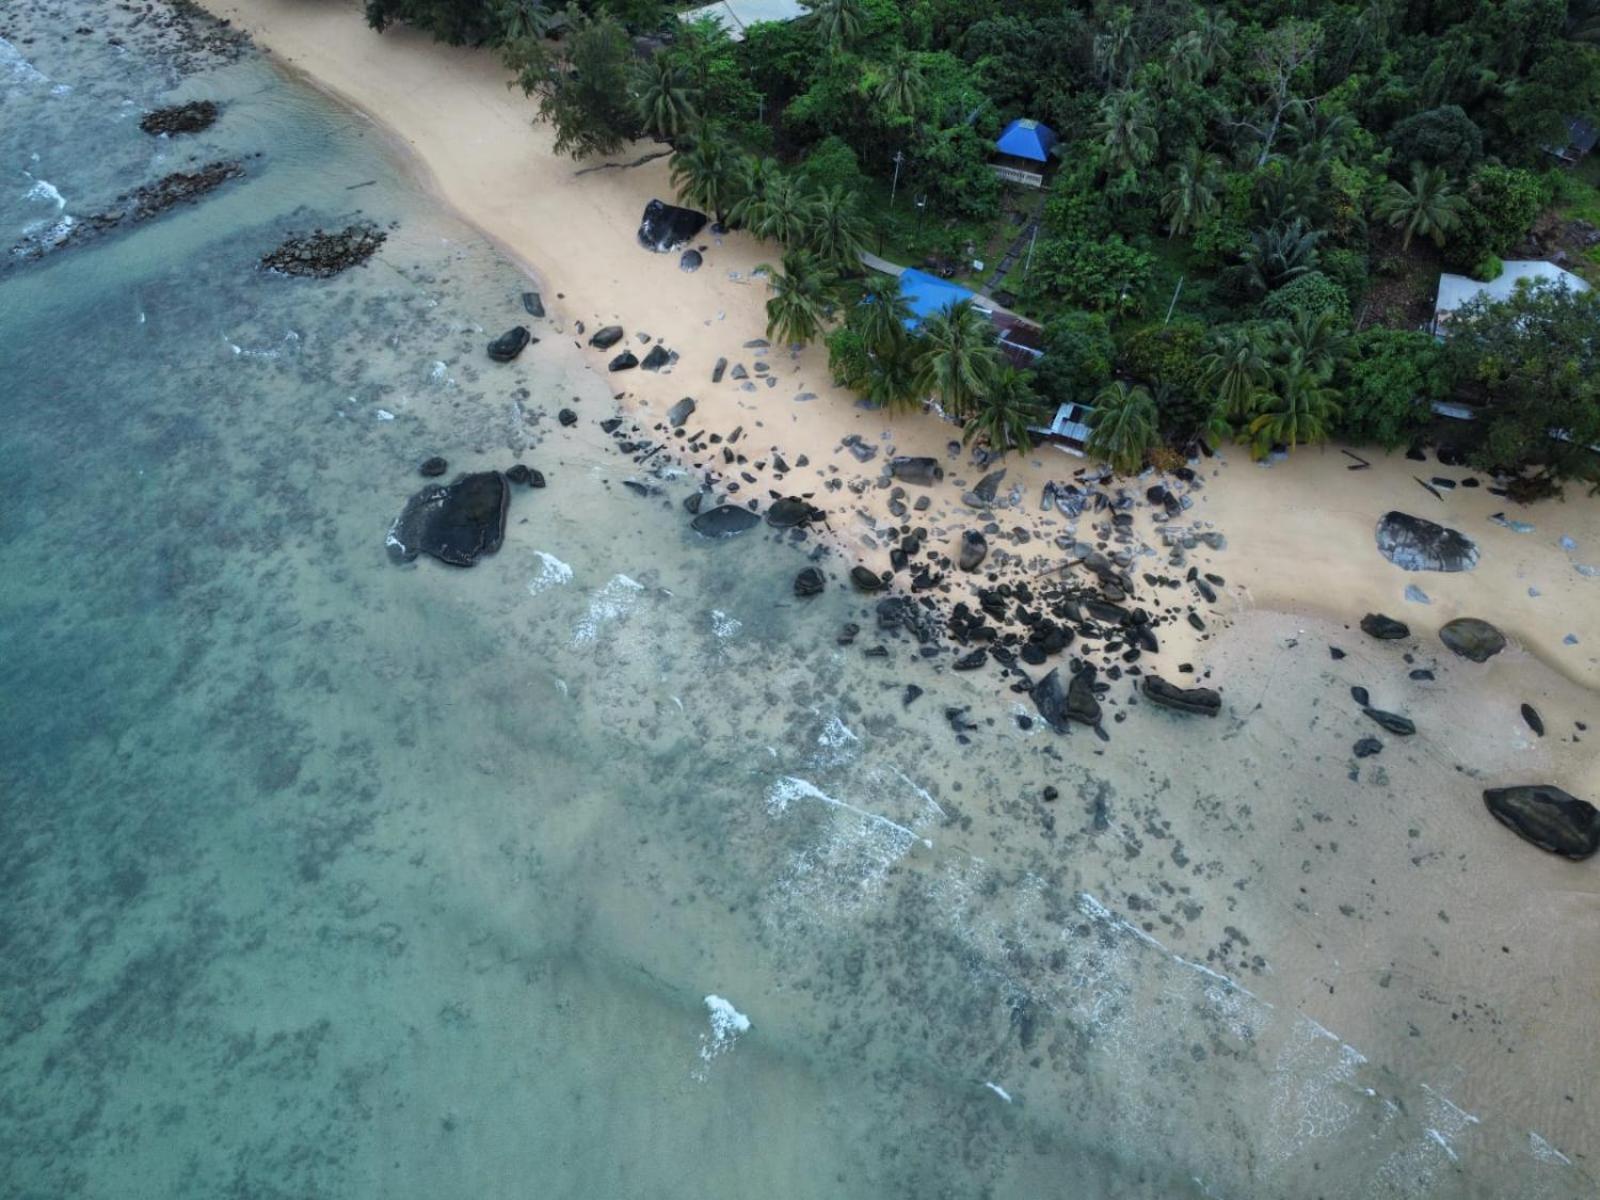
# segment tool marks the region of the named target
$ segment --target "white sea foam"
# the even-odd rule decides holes
[[[725,640],[737,634],[742,627],[742,622],[719,610],[713,609],[711,615],[711,623],[713,632],[717,638]]]
[[[12,81],[23,84],[40,84],[49,82],[48,78],[28,61],[15,46],[4,38],[0,36],[0,72],[9,77]]]
[[[1013,1103],[1013,1099],[1009,1093],[999,1085],[990,1081],[985,1081],[984,1086],[1006,1103],[1009,1104]]]
[[[55,186],[46,180],[34,178],[34,182],[24,195],[25,199],[52,203],[58,212],[65,209],[66,203],[64,198]]]
[[[1538,1134],[1530,1131],[1528,1136],[1530,1151],[1535,1159],[1543,1163],[1554,1165],[1571,1165],[1571,1160]]]
[[[378,408],[375,414],[376,418],[381,421],[392,421],[396,419],[395,414],[386,409]]]
[[[699,1056],[707,1065],[721,1055],[732,1049],[740,1036],[751,1029],[751,1020],[730,1002],[721,996],[711,994],[703,997],[708,1013],[709,1032],[701,1034]],[[697,1076],[704,1080],[704,1069]]]
[[[534,551],[541,562],[540,570],[528,580],[527,588],[530,593],[536,595],[552,587],[565,585],[573,579],[573,570],[569,565],[556,557],[543,551]]]
[[[579,621],[574,631],[573,646],[582,646],[595,642],[603,626],[622,620],[632,611],[644,593],[643,585],[623,574],[617,574],[593,595],[587,615]]]

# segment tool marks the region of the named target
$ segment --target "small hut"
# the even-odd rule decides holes
[[[1020,118],[1010,122],[995,142],[996,159],[990,164],[997,175],[1010,182],[1032,187],[1043,187],[1046,178],[1044,169],[1058,140],[1057,135],[1049,127],[1030,119]]]

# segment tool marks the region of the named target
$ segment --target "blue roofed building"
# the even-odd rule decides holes
[[[906,322],[907,328],[916,329],[925,319],[964,301],[973,301],[977,310],[987,316],[992,316],[992,311],[981,304],[971,290],[949,281],[913,268],[907,268],[899,275],[900,291],[908,302],[913,315]]]
[[[1045,169],[1058,142],[1057,136],[1053,130],[1039,122],[1024,117],[1009,122],[996,141],[997,161],[991,164],[996,174],[1007,181],[1033,187],[1043,187],[1045,180]]]

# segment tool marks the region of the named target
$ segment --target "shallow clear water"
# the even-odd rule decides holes
[[[596,427],[614,403],[553,327],[513,368],[488,363],[483,342],[519,319],[523,275],[421,196],[371,127],[249,58],[175,77],[167,57],[68,33],[90,5],[19,14],[34,40],[0,47],[0,235],[8,244],[185,163],[250,154],[247,175],[192,208],[0,275],[0,403],[9,499],[0,510],[0,786],[7,845],[0,863],[0,1160],[11,1196],[885,1196],[1588,1195],[1589,1181],[1525,1123],[1467,1114],[1448,1097],[1463,1064],[1356,1048],[1272,996],[1274,966],[1256,953],[1295,919],[1277,885],[1337,869],[1263,865],[1252,837],[1300,848],[1238,765],[1287,758],[1311,708],[1217,732],[1175,720],[1110,744],[1020,730],[987,683],[926,672],[904,645],[880,661],[834,645],[839,623],[871,614],[842,594],[802,607],[788,589],[811,544],[697,541],[677,504],[693,485],[664,471],[648,500],[621,486],[637,473]],[[551,485],[515,493],[505,548],[470,571],[388,561],[384,532],[435,452],[462,471],[529,462]],[[378,259],[333,281],[286,280],[254,265],[287,231],[345,222],[358,212],[393,229]],[[224,101],[224,119],[194,140],[154,141],[135,125],[144,107],[202,95]],[[1345,780],[1342,762],[1305,762],[1285,808],[1318,804]],[[964,704],[980,730],[959,745],[943,711]]]

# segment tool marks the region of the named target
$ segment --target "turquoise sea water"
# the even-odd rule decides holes
[[[1589,1195],[1587,1177],[1543,1137],[1455,1106],[1434,1069],[1405,1069],[1271,1000],[1272,877],[1249,848],[1264,797],[1239,778],[1237,754],[1288,755],[1282,729],[1220,751],[1211,731],[1173,720],[1143,741],[1028,734],[982,683],[923,672],[903,645],[883,661],[834,644],[840,621],[871,617],[842,594],[802,607],[788,589],[812,544],[697,541],[677,504],[693,485],[667,469],[647,499],[621,486],[639,474],[596,427],[614,402],[552,325],[513,368],[487,362],[484,341],[520,317],[521,272],[420,194],[372,127],[246,56],[231,64],[201,54],[183,72],[131,29],[109,45],[93,6],[65,4],[10,14],[0,54],[0,236],[8,247],[187,163],[246,156],[247,175],[193,207],[0,274],[0,409],[8,490],[0,515],[0,817],[0,1193],[21,1197],[1059,1197]],[[470,571],[388,561],[383,534],[434,453],[462,471],[530,463],[550,478],[545,491],[516,490],[505,547]],[[288,232],[359,216],[392,230],[373,263],[331,281],[284,279],[255,265]],[[145,108],[204,95],[224,103],[220,124],[191,139],[153,140],[136,129]],[[980,730],[962,746],[944,712],[965,704]],[[1306,796],[1344,775],[1307,764]]]

